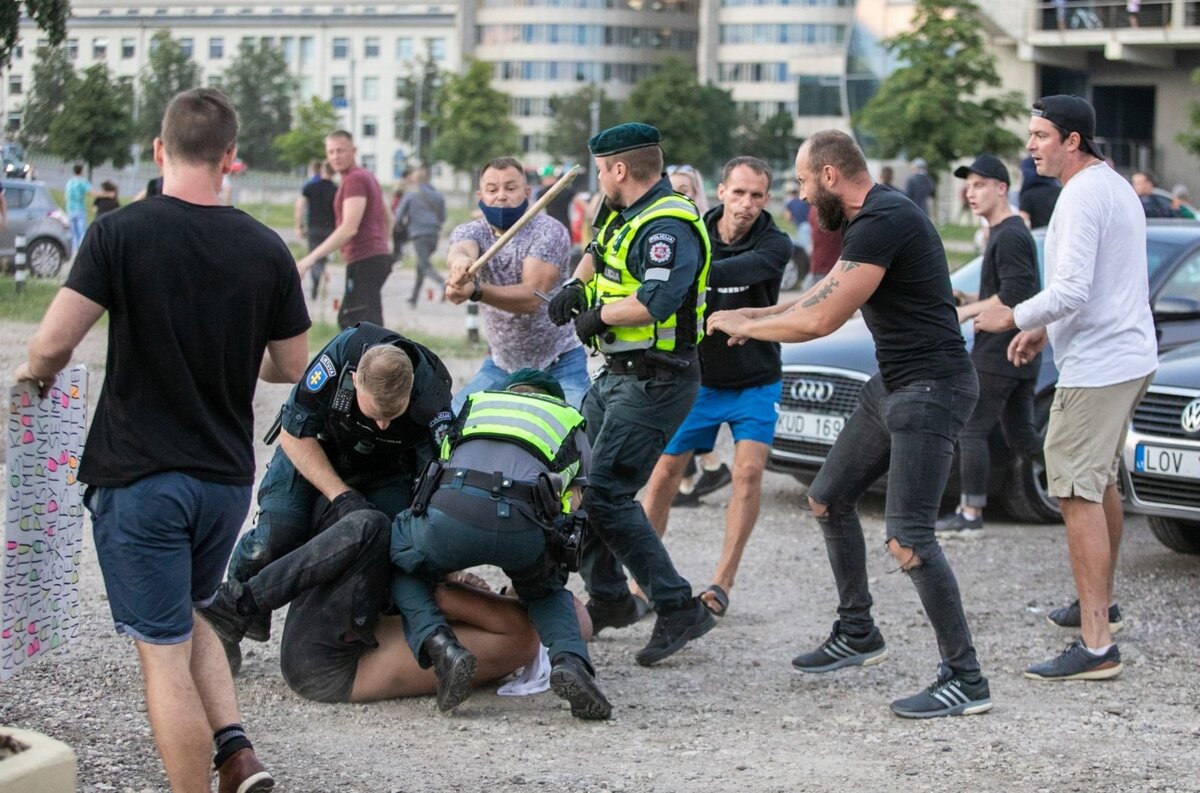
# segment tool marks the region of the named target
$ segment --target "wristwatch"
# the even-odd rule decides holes
[[[474,290],[468,299],[472,302],[480,302],[483,296],[482,283],[477,279],[474,283]]]

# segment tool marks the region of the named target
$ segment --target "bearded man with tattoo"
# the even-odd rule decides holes
[[[856,665],[871,666],[886,659],[887,645],[872,618],[864,536],[855,505],[869,486],[886,472],[888,478],[885,514],[888,551],[914,582],[936,637],[941,658],[936,681],[923,691],[890,704],[897,716],[917,718],[983,713],[992,707],[988,685],[980,670],[955,577],[933,533],[940,501],[953,458],[955,440],[978,399],[978,381],[959,328],[943,245],[931,221],[904,194],[872,182],[862,151],[846,133],[829,129],[809,137],[798,151],[795,166],[802,197],[815,207],[822,227],[842,230],[842,252],[832,271],[794,302],[773,307],[714,313],[708,320],[708,332],[724,331],[734,345],[750,340],[801,342],[830,335],[860,310],[875,342],[880,371],[861,389],[859,406],[848,420],[808,492],[808,500],[824,534],[838,594],[838,618],[829,637],[815,649],[792,660],[796,672],[819,673]]]

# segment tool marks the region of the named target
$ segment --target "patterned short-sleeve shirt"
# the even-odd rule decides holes
[[[559,328],[550,321],[544,304],[535,314],[516,314],[481,303],[481,310],[492,357],[497,366],[510,372],[527,367],[541,369],[547,368],[556,358],[580,345],[571,323]],[[486,264],[480,274],[482,282],[503,286],[516,285],[522,281],[524,260],[531,257],[550,263],[560,270],[559,283],[569,278],[570,244],[567,229],[558,221],[546,215],[539,215],[517,234],[511,242]],[[481,253],[489,248],[499,236],[483,218],[458,226],[450,235],[450,245],[462,241],[471,241],[477,244]]]

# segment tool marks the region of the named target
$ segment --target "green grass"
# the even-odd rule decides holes
[[[980,228],[976,225],[962,225],[949,224],[938,227],[938,231],[943,240],[957,242],[972,242],[976,233]]]
[[[948,250],[946,253],[949,268],[952,272],[965,264],[976,256],[976,253],[963,251],[952,251]]]
[[[294,204],[265,204],[237,203],[237,207],[269,227],[286,229],[294,227]]]
[[[39,323],[59,287],[58,281],[31,278],[26,281],[21,295],[17,293],[16,283],[10,275],[0,277],[0,316],[11,321]]]
[[[484,344],[469,344],[465,337],[445,337],[426,334],[410,328],[404,328],[399,330],[408,338],[427,347],[440,357],[451,358],[479,358],[485,350]],[[336,323],[317,319],[309,330],[308,341],[310,352],[315,353],[323,347],[340,332]]]

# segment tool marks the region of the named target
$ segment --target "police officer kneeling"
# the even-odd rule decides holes
[[[471,393],[442,448],[441,460],[428,466],[418,485],[412,506],[392,523],[391,559],[397,570],[392,583],[392,598],[403,617],[406,639],[422,668],[434,667],[438,681],[437,703],[441,711],[450,711],[469,696],[477,659],[459,643],[434,601],[433,585],[447,573],[482,564],[497,565],[508,575],[552,659],[551,688],[560,697],[569,701],[573,716],[586,719],[608,719],[612,707],[597,686],[571,594],[565,587],[569,571],[578,569],[584,515],[571,507],[585,481],[591,458],[582,414],[565,402],[563,388],[551,376],[535,369],[516,371],[505,383],[506,390]]]
[[[310,362],[304,379],[294,387],[266,441],[281,440],[258,490],[258,524],[238,542],[229,565],[229,580],[244,583],[275,560],[305,544],[314,534],[314,523],[327,527],[351,512],[374,507],[391,519],[410,505],[415,477],[437,455],[438,445],[451,421],[450,377],[440,359],[425,347],[383,327],[364,322],[340,333]],[[243,637],[265,642],[269,637],[270,612],[256,617],[246,627]],[[223,642],[234,675],[241,666],[241,653],[237,642]]]

